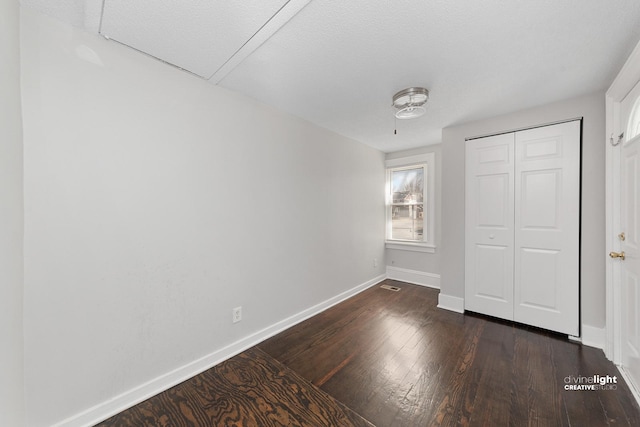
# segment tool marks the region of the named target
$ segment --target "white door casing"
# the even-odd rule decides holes
[[[465,309],[507,319],[513,319],[513,261],[514,219],[513,179],[514,167],[514,133],[468,141],[466,151],[466,176],[465,239]]]
[[[514,320],[527,324],[575,336],[579,336],[579,246],[580,166],[580,121],[564,123],[516,132],[515,150],[516,156],[515,169],[515,241]]]
[[[465,309],[573,335],[579,335],[579,213],[580,191],[580,120],[516,132],[471,140],[466,145],[465,246]]]

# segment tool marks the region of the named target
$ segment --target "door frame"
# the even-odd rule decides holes
[[[621,338],[621,273],[620,263],[608,257],[608,253],[620,250],[619,243],[616,237],[620,230],[620,148],[613,146],[612,141],[616,142],[620,133],[625,130],[619,129],[620,115],[620,103],[634,87],[640,78],[640,43],[638,43],[607,91],[605,97],[606,155],[605,159],[606,163],[606,250],[602,255],[607,258],[606,265],[606,333],[605,356],[620,366],[622,345]],[[635,398],[639,398],[634,389]]]

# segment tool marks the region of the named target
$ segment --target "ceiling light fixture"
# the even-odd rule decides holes
[[[426,111],[425,104],[427,103],[429,96],[429,92],[427,89],[420,87],[411,87],[400,91],[393,96],[393,106],[398,110],[395,114],[396,119],[412,119],[422,116]]]

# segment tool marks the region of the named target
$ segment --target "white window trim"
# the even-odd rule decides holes
[[[435,253],[435,210],[435,152],[384,161],[387,169],[386,188],[386,199],[386,234],[385,247],[389,249],[394,249],[420,252]],[[390,203],[390,168],[396,168],[407,167],[424,165],[426,172],[426,198],[424,199],[426,216],[425,231],[426,239],[420,242],[397,240],[390,239],[391,221],[390,211],[389,207]]]

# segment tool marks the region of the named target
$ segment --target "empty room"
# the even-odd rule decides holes
[[[422,1],[250,0],[240,2],[155,0],[2,0],[0,14],[0,427],[150,426],[640,426],[640,3],[636,0],[426,0]]]

